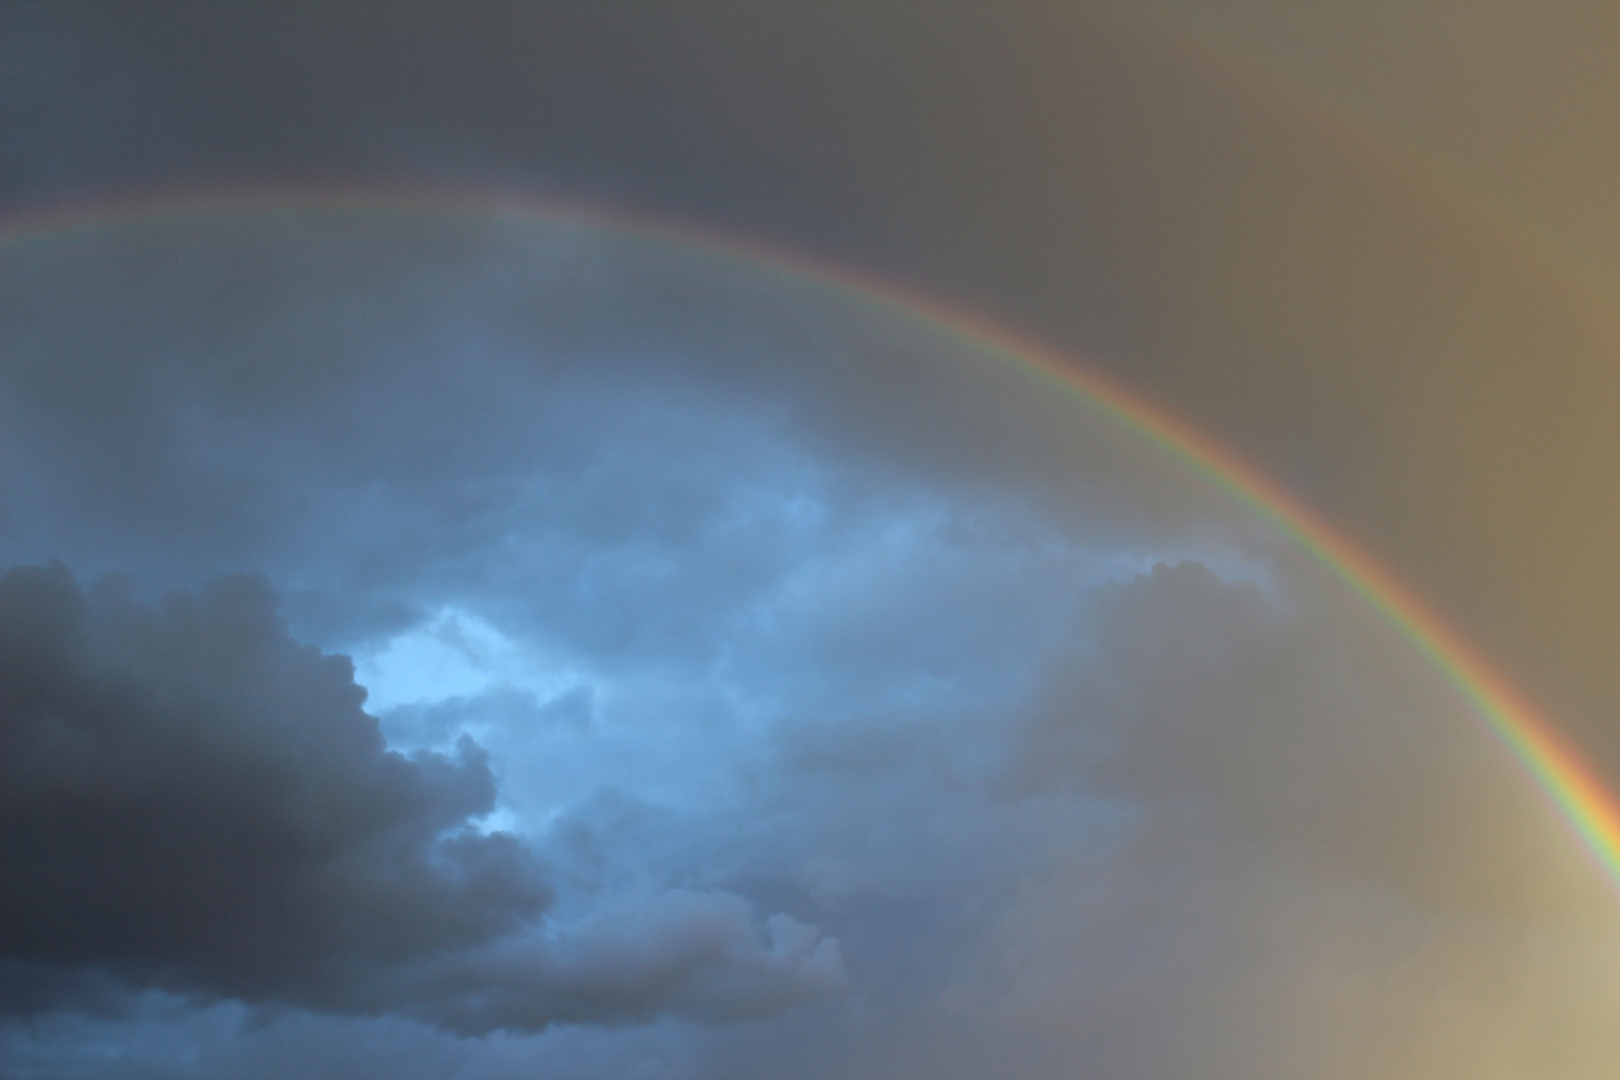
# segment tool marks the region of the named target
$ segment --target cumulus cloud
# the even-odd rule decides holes
[[[5,693],[4,815],[7,874],[3,947],[12,960],[109,968],[141,981],[243,996],[341,1001],[347,985],[401,958],[487,941],[543,913],[551,896],[538,866],[513,835],[482,835],[468,826],[492,805],[494,785],[485,756],[469,739],[453,755],[388,753],[345,658],[325,655],[289,640],[273,613],[273,596],[264,581],[243,577],[213,581],[197,594],[171,594],[158,609],[138,604],[111,582],[84,592],[57,566],[13,569],[0,582],[0,655]]]
[[[782,914],[758,926],[741,898],[669,894],[646,908],[595,916],[566,932],[540,925],[555,893],[535,852],[515,834],[477,828],[494,805],[495,783],[485,752],[463,734],[453,752],[389,750],[347,660],[294,642],[275,612],[275,594],[260,577],[231,576],[145,606],[115,579],[82,590],[63,566],[13,568],[0,581],[0,847],[7,870],[0,894],[0,999],[9,1011],[30,1012],[113,997],[119,984],[341,1012],[399,1012],[466,1032],[539,1027],[561,1020],[644,1018],[673,1009],[719,1018],[762,1016],[838,988],[841,972],[836,943]]]
[[[483,950],[448,964],[429,964],[423,972],[421,992],[407,997],[402,1015],[426,1014],[434,1023],[465,1034],[482,1034],[494,1028],[535,1030],[556,1022],[648,1021],[664,1012],[707,1023],[768,1019],[792,1007],[837,994],[848,985],[838,942],[781,912],[765,919],[762,933],[752,904],[736,894],[673,891],[593,913],[558,940],[533,939]],[[427,1003],[425,1010],[410,1004],[414,999]]]

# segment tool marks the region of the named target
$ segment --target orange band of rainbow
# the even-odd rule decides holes
[[[1234,498],[1313,557],[1358,596],[1432,664],[1477,711],[1591,850],[1613,885],[1620,888],[1620,809],[1596,775],[1577,758],[1553,725],[1498,676],[1410,590],[1275,483],[1183,421],[1094,370],[1004,328],[878,278],[708,231],[596,205],[437,190],[408,192],[235,193],[102,202],[15,216],[0,223],[0,249],[116,229],[142,228],[180,220],[327,216],[388,218],[447,217],[518,226],[583,226],[632,242],[673,247],[794,279],[844,300],[913,322],[1003,360],[1055,385],[1098,414],[1145,440]]]

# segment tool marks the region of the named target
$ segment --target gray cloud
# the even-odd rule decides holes
[[[344,1001],[262,995],[381,1019],[323,1020],[285,1009],[250,1015],[105,990],[132,1018],[43,1016],[36,1041],[13,1029],[14,1057],[57,1072],[77,1040],[113,1040],[158,1075],[183,1075],[174,1047],[200,1046],[199,1072],[254,1077],[285,1054],[313,1054],[311,1075],[363,1075],[389,1056],[343,1045],[374,1038],[415,1048],[401,1076],[453,1067],[482,1077],[602,1075],[864,1077],[1043,1076],[1285,1078],[1301,1074],[1427,1076],[1458,1060],[1487,1077],[1502,1062],[1546,1067],[1522,1036],[1534,1008],[1572,1016],[1601,983],[1614,922],[1553,823],[1458,702],[1377,625],[1344,609],[1325,584],[1279,557],[1262,574],[1226,576],[1192,560],[1135,571],[1064,543],[1046,524],[978,529],[969,504],[888,506],[885,528],[850,528],[782,570],[781,587],[736,596],[748,615],[723,667],[685,649],[545,694],[505,688],[393,708],[383,726],[412,741],[451,746],[464,726],[481,732],[514,792],[491,800],[489,766],[439,759],[452,775],[480,769],[479,810],[501,807],[547,865],[545,924],[434,952],[390,957],[343,987]],[[930,629],[919,638],[843,651],[847,620],[880,627],[902,610]],[[1597,1026],[1566,1047],[1572,1078],[1609,1051]],[[982,632],[1013,627],[1044,587],[1051,606],[998,653]],[[265,587],[237,580],[211,589],[265,615]],[[341,662],[293,645],[278,628],[270,640],[338,671],[352,709],[358,694]],[[7,580],[50,584],[62,598],[78,595],[61,574],[32,570]],[[99,585],[78,601],[93,613],[119,596]],[[167,616],[124,598],[121,607],[160,627]],[[494,1029],[510,1033],[467,1043],[453,1037]]]
[[[0,985],[7,1010],[29,1012],[118,1000],[118,984],[348,1013],[398,1012],[471,1034],[502,1027],[536,1029],[562,1020],[644,1019],[669,1009],[716,1019],[766,1016],[841,987],[837,944],[783,914],[758,927],[743,898],[673,892],[613,916],[600,912],[561,934],[538,927],[555,894],[531,848],[511,832],[480,832],[474,823],[494,807],[495,783],[484,752],[463,734],[453,753],[389,751],[345,657],[327,655],[289,639],[264,580],[241,576],[210,581],[197,594],[169,593],[157,608],[137,603],[115,579],[81,590],[62,566],[11,569],[0,581],[0,734],[3,751],[0,844],[8,870],[0,902]]]
[[[24,254],[7,284],[0,447],[13,465],[1,482],[0,553],[15,563],[61,558],[85,572],[128,571],[148,585],[190,587],[199,572],[264,571],[284,591],[297,632],[327,647],[348,648],[468,592],[502,597],[509,615],[544,624],[567,619],[574,646],[605,654],[715,648],[715,615],[845,528],[867,526],[891,502],[927,489],[976,493],[986,518],[1065,514],[1067,531],[1116,548],[1168,542],[1219,501],[1103,423],[1076,423],[1073,402],[1003,370],[978,350],[799,289],[789,280],[558,225],[533,229],[397,220],[380,229],[359,220],[323,227],[315,219],[166,224]],[[695,552],[726,570],[694,578],[646,573],[651,564],[684,565]]]
[[[41,1073],[266,1076],[297,1059],[311,1075],[793,1077],[1282,1080],[1326,1073],[1451,1080],[1439,1063],[1582,1079],[1614,1049],[1595,1009],[1614,925],[1562,828],[1435,673],[1284,542],[1069,399],[970,348],[772,278],[577,230],[296,218],[163,225],[26,251],[10,263],[0,388],[4,559],[131,571],[134,584],[78,589],[40,569],[17,572],[49,598],[16,609],[17,671],[51,671],[34,655],[125,675],[130,710],[102,709],[95,679],[46,680],[61,701],[124,721],[128,798],[151,794],[157,817],[106,810],[85,825],[96,873],[123,873],[117,828],[148,829],[151,849],[205,884],[251,880],[249,850],[187,823],[291,830],[279,868],[333,889],[272,909],[255,940],[152,900],[143,941],[106,890],[76,900],[89,932],[12,966],[16,1000],[126,1010],[42,1012],[4,1028],[8,1056]],[[39,816],[55,821],[102,766],[94,756],[37,773]],[[357,867],[354,881],[318,875],[323,837]],[[44,633],[55,610],[83,612],[84,640]],[[322,715],[316,739],[264,719]],[[275,623],[269,583],[288,598],[289,629]],[[354,655],[355,673],[297,640]],[[129,1055],[103,1067],[84,1048],[99,1044]],[[192,693],[192,713],[144,706]],[[226,614],[261,628],[243,646]],[[1545,1052],[1547,1015],[1570,1028]],[[45,832],[39,858],[71,856]]]
[[[464,739],[453,756],[424,751],[408,757],[387,750],[345,657],[323,655],[286,637],[264,581],[242,577],[212,581],[197,595],[171,593],[157,609],[136,603],[112,581],[82,592],[59,565],[10,570],[0,582],[0,684],[5,686],[4,845],[8,872],[1,949],[15,963],[107,969],[134,982],[243,997],[341,1005],[358,986],[401,961],[500,937],[543,914],[552,896],[537,864],[516,836],[478,833],[470,825],[493,805],[494,783],[483,751]]]

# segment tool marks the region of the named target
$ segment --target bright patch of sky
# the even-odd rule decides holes
[[[402,705],[440,702],[455,698],[471,698],[499,686],[530,692],[544,701],[559,696],[580,681],[578,676],[508,636],[477,614],[454,607],[443,607],[430,618],[385,641],[380,647],[356,657],[356,680],[368,689],[367,708],[374,713],[385,713]]]

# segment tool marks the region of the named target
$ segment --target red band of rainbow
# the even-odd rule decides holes
[[[1581,762],[1554,726],[1501,678],[1408,588],[1273,481],[1181,419],[1137,395],[1105,375],[1014,332],[877,277],[703,229],[599,205],[436,189],[404,191],[234,193],[141,198],[56,208],[0,219],[0,250],[107,230],[142,228],[181,220],[330,216],[350,218],[447,217],[515,225],[580,226],[630,241],[668,246],[795,279],[841,299],[916,323],[1003,360],[1059,387],[1078,402],[1154,446],[1235,499],[1319,562],[1422,654],[1472,706],[1579,835],[1613,885],[1620,889],[1620,808],[1594,772]]]

